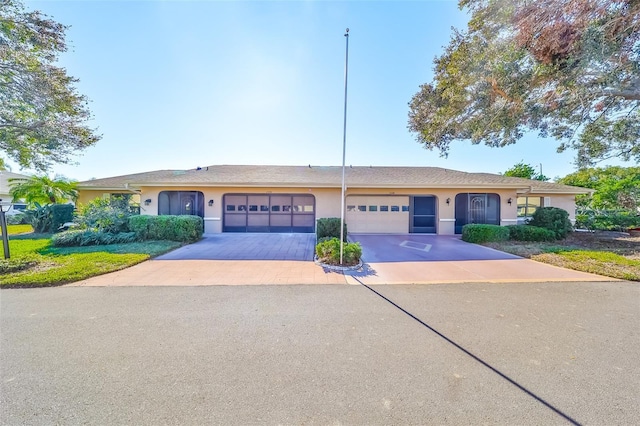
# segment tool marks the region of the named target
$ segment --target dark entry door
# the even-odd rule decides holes
[[[436,233],[436,200],[435,196],[412,196],[410,200],[410,222],[409,233]]]
[[[491,224],[500,225],[500,198],[498,194],[486,193],[461,193],[456,195],[455,200],[455,233],[458,234],[462,233],[462,227],[467,224]]]

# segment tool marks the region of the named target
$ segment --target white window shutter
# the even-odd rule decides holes
[[[551,205],[551,197],[544,197],[544,205],[542,206],[546,207],[550,207]]]

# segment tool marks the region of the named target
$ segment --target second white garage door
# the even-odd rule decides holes
[[[348,196],[346,199],[346,207],[345,220],[350,233],[409,233],[409,196],[379,196]]]

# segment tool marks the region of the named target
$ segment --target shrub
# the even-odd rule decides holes
[[[51,206],[52,216],[52,231],[57,231],[60,227],[66,223],[73,221],[74,212],[75,208],[72,204],[55,204]]]
[[[103,232],[110,233],[129,232],[128,219],[131,214],[128,208],[119,204],[112,204],[109,199],[97,198],[84,205],[79,206],[79,214],[76,221],[80,227],[90,229],[96,229]]]
[[[38,203],[34,203],[35,207],[34,209],[26,210],[25,213],[28,223],[32,225],[35,233],[47,233],[51,232],[52,228],[52,211],[50,205],[41,205]]]
[[[136,242],[136,235],[134,232],[109,233],[98,230],[90,229],[85,229],[83,230],[76,230],[66,231],[56,234],[52,238],[52,245],[58,247],[106,245]]]
[[[617,211],[606,210],[602,211],[590,210],[581,210],[576,215],[576,223],[575,227],[590,230],[615,231],[625,231],[630,228],[640,227],[640,215],[634,212],[628,211]]]
[[[507,227],[509,231],[509,239],[519,241],[531,241],[535,242],[554,241],[556,238],[554,233],[548,229],[527,225],[512,225]]]
[[[327,237],[332,238],[340,238],[340,226],[341,218],[321,218],[317,220],[316,233],[317,240]],[[344,222],[343,233],[343,239],[346,243],[347,239],[347,226]]]
[[[175,216],[173,215],[167,215],[151,216],[141,215],[139,216],[130,216],[128,225],[132,232],[135,232],[138,238],[142,240],[167,240],[183,242],[194,242],[200,239],[203,233],[203,220],[200,216],[186,215]]]
[[[321,242],[316,245],[316,252],[318,259],[320,262],[332,265],[340,265],[340,242],[339,238],[332,238]],[[350,266],[357,265],[361,259],[362,249],[359,243],[343,243],[343,265]]]
[[[27,224],[27,217],[25,213],[17,213],[19,214],[7,215],[5,216],[7,221],[7,225],[14,225]]]
[[[463,226],[462,231],[462,240],[471,243],[480,243],[498,241],[505,241],[509,239],[509,229],[498,225],[480,224],[468,224]]]
[[[532,219],[528,224],[532,226],[542,227],[551,231],[555,234],[556,239],[563,239],[571,232],[573,228],[568,216],[568,212],[562,209],[554,207],[544,207],[536,210],[536,211],[533,215]]]

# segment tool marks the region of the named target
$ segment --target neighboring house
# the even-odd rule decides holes
[[[222,165],[185,170],[164,170],[79,182],[80,203],[114,194],[129,193],[140,194],[141,214],[162,215],[194,214],[204,218],[205,233],[236,232],[314,232],[317,218],[340,217],[342,167],[300,166],[246,166]],[[469,223],[483,223],[505,225],[515,224],[541,206],[552,206],[566,209],[573,221],[575,210],[575,195],[588,193],[592,190],[547,182],[483,173],[469,173],[434,167],[347,167],[345,176],[346,188],[345,219],[350,233],[420,233],[453,234],[461,233],[462,226]]]
[[[21,179],[25,179],[29,177],[29,176],[2,170],[0,170],[0,199],[4,202],[12,202],[12,197],[10,194],[10,187],[9,180],[18,178]],[[16,213],[20,211],[24,211],[26,208],[26,204],[22,201],[15,202],[9,213]]]

